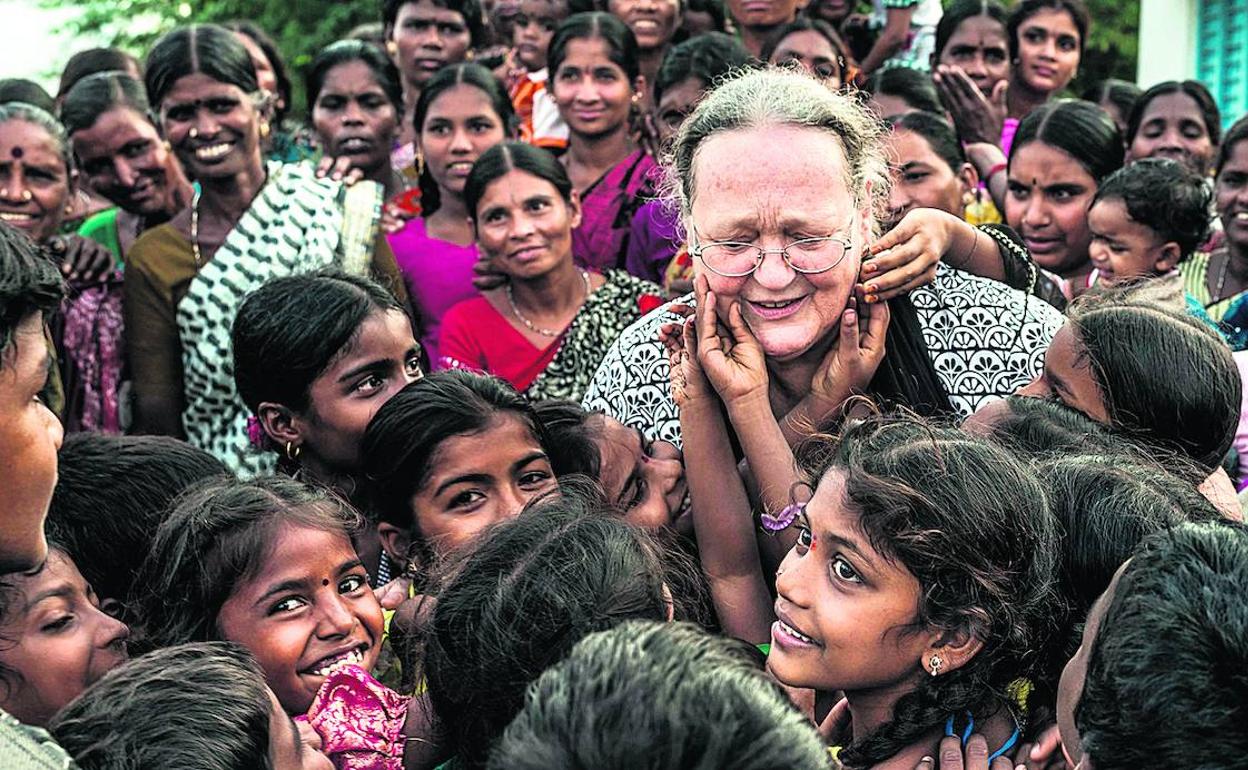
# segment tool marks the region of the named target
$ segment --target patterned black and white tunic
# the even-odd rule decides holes
[[[956,411],[966,417],[986,401],[1012,394],[1040,373],[1046,349],[1065,318],[1045,302],[996,281],[964,273],[940,263],[933,282],[910,293],[909,298],[914,306],[934,368]],[[605,412],[626,425],[637,428],[651,440],[667,440],[682,446],[677,409],[671,396],[667,355],[657,336],[660,325],[678,319],[663,306],[629,327],[609,349],[582,402],[587,409]],[[676,301],[694,305],[692,295]]]

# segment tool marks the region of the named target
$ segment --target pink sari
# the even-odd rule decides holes
[[[411,698],[397,693],[380,683],[361,667],[347,664],[336,668],[329,674],[319,690],[308,713],[307,721],[323,739],[322,752],[330,758],[337,770],[403,770],[403,756],[406,740],[403,728]]]
[[[582,224],[573,231],[573,254],[577,265],[598,272],[623,267],[632,219],[640,205],[652,194],[659,169],[653,158],[641,150],[636,150],[586,189],[582,195]]]

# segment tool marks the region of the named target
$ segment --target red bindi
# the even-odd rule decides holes
[[[13,159],[18,159],[22,158],[24,154],[24,150],[20,147],[12,147],[10,153]]]
[[[331,582],[327,579],[323,579],[322,584],[324,586],[328,586]]]

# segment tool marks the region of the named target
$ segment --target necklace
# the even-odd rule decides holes
[[[506,287],[506,294],[511,310],[518,320],[530,331],[546,337],[557,337],[562,334],[562,330],[552,330],[536,326],[533,322],[524,316],[514,300],[512,284],[508,283]],[[586,301],[591,293],[591,284],[589,275],[587,271],[581,270],[581,275],[584,285],[585,297]]]
[[[190,237],[194,261],[197,271],[202,265],[202,257],[199,242],[199,213],[198,208],[200,200],[200,192],[197,188],[193,195],[191,205]]]

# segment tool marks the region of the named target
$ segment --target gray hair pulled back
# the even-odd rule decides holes
[[[700,102],[675,137],[668,158],[669,185],[685,219],[689,217],[696,184],[694,168],[699,150],[708,139],[719,133],[772,126],[805,127],[825,131],[837,139],[845,154],[848,176],[845,181],[858,207],[869,209],[873,234],[888,197],[888,177],[882,142],[883,126],[877,118],[853,98],[830,90],[819,81],[803,73],[773,68],[740,70],[723,81]]]

